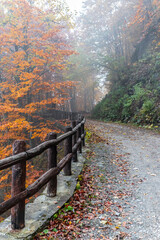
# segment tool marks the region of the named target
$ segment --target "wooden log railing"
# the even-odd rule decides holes
[[[77,125],[75,121],[72,121],[72,127],[66,127],[66,133],[58,137],[55,133],[48,133],[48,140],[33,148],[26,151],[26,143],[22,140],[18,140],[14,142],[13,147],[13,155],[0,161],[0,170],[6,169],[12,166],[12,179],[11,194],[11,198],[5,201],[0,204],[0,214],[2,214],[11,208],[11,226],[13,230],[20,229],[24,228],[25,224],[25,199],[29,198],[39,191],[43,186],[47,184],[47,196],[52,197],[56,196],[57,190],[57,176],[63,168],[65,176],[71,175],[71,160],[77,162],[77,150],[82,153],[82,145],[84,145],[85,134],[84,129],[85,120],[84,117],[78,116],[79,119]],[[27,161],[43,153],[43,152],[48,149],[48,171],[41,176],[32,184],[25,189],[26,171],[26,161]],[[64,141],[65,156],[57,165],[57,145],[63,141]]]

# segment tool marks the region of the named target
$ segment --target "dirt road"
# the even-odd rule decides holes
[[[91,163],[91,172],[95,171],[94,180],[94,184],[96,184],[95,193],[93,193],[99,197],[95,198],[95,206],[99,201],[99,211],[97,211],[94,219],[88,221],[89,226],[87,233],[84,232],[81,236],[81,239],[116,239],[137,240],[141,239],[150,240],[160,240],[160,135],[151,131],[131,127],[117,124],[92,121],[88,121],[87,127],[103,138],[104,142],[90,144],[95,155]],[[94,204],[94,200],[92,200],[93,206]],[[87,222],[84,221],[87,227]],[[96,194],[96,188],[98,189]]]

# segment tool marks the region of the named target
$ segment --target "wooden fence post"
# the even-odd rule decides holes
[[[81,138],[81,125],[78,129],[78,139]],[[82,144],[81,142],[78,149],[80,154],[81,152],[82,154]],[[80,123],[79,119],[78,121],[78,125]]]
[[[84,147],[85,145],[85,133],[84,124],[83,122],[81,126],[82,134],[84,134],[84,137],[82,141]]]
[[[74,146],[77,142],[77,130],[76,132],[73,136],[73,137],[72,144],[73,142],[72,146]],[[72,160],[73,158],[73,162],[78,162],[77,154],[77,150],[74,154]],[[72,128],[76,127],[76,121],[74,121],[76,120],[72,121]]]
[[[26,174],[26,161],[17,164],[12,167],[12,182],[11,193],[12,197],[25,190]],[[24,228],[25,224],[25,200],[23,200],[21,201],[11,209],[11,226],[13,230],[20,229]],[[13,155],[26,151],[26,145],[25,141],[21,140],[16,140],[13,144]]]
[[[81,121],[81,114],[78,114],[78,121],[82,122]]]
[[[50,148],[49,147],[47,154],[48,152],[48,170],[52,168],[57,167],[57,146],[55,145]],[[47,187],[47,195],[48,197],[52,197],[56,196],[57,190],[57,176],[54,177],[48,182]],[[57,138],[57,134],[52,132],[47,135],[47,140],[57,139],[55,138]]]
[[[69,136],[64,142],[64,149],[65,157],[68,153],[72,153],[72,136]],[[69,176],[72,175],[71,170],[71,160],[65,165],[64,170],[64,174],[65,176]],[[72,131],[72,127],[66,127],[66,128],[65,132],[68,133],[66,132]]]

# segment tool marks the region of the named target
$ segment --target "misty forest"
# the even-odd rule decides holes
[[[82,13],[74,20],[65,3],[43,0],[38,7],[38,1],[26,1],[22,0],[10,1],[1,1],[0,54],[0,109],[1,113],[0,138],[0,157],[3,158],[11,154],[11,145],[14,140],[20,138],[26,139],[39,137],[43,141],[44,134],[52,129],[53,123],[43,117],[43,112],[51,108],[74,112],[78,111],[91,112],[93,117],[114,121],[132,122],[142,125],[157,126],[159,122],[160,87],[159,78],[160,61],[159,50],[160,46],[159,37],[160,32],[159,15],[159,1],[142,0],[122,1],[84,1]]]
[[[0,159],[6,159],[13,154],[12,144],[15,140],[22,139],[26,142],[27,149],[35,148],[38,144],[46,141],[47,134],[53,132],[59,135],[65,133],[65,127],[71,124],[72,117],[82,115],[87,118],[86,139],[88,143],[98,143],[102,141],[101,137],[96,135],[100,131],[94,123],[98,120],[104,123],[119,124],[123,126],[130,126],[141,129],[149,129],[159,133],[160,124],[160,0],[84,0],[81,8],[78,12],[71,11],[66,0],[0,0]],[[63,220],[68,228],[58,239],[88,239],[84,236],[78,238],[80,229],[80,220],[83,216],[83,204],[79,207],[77,215],[73,210],[76,204],[73,199],[73,208],[70,203],[60,215]],[[27,163],[27,179],[25,188],[31,184],[43,174],[47,167],[40,156],[34,160]],[[5,170],[0,173],[0,201],[8,201],[11,197],[10,189],[12,172],[10,168],[1,167]],[[49,227],[33,239],[52,239],[64,228],[60,222],[52,223],[52,235]],[[85,169],[84,177],[77,182],[83,185],[88,181],[90,185],[86,191],[91,191],[93,178],[90,174],[91,170]],[[87,202],[85,194],[79,185],[75,187],[80,195],[76,199],[84,198]],[[62,158],[63,152],[62,146],[58,146],[59,156],[58,161]],[[87,155],[87,160],[94,156],[93,152]],[[67,215],[71,216],[68,221],[62,218]],[[123,239],[127,235],[120,234],[120,238],[113,239]],[[107,237],[102,238],[89,238],[90,239],[112,239]],[[72,223],[72,218],[76,218],[76,225]],[[110,220],[104,224],[113,225]],[[1,221],[9,214],[0,217]],[[96,134],[92,132],[93,128],[97,130]],[[74,230],[77,223],[78,230]],[[54,220],[58,222],[57,215]],[[46,166],[41,169],[42,164]],[[97,175],[102,178],[101,174]]]

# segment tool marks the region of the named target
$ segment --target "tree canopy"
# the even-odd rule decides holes
[[[41,8],[37,6],[36,1],[18,0],[9,0],[5,1],[2,1],[1,11],[0,36],[0,109],[1,113],[0,138],[0,158],[10,153],[10,145],[14,139],[20,138],[27,139],[30,133],[31,138],[39,137],[42,138],[45,132],[51,130],[51,123],[43,121],[42,122],[37,112],[41,111],[49,105],[63,105],[68,96],[66,88],[67,90],[73,84],[69,81],[65,82],[54,76],[67,67],[67,57],[75,52],[71,49],[67,42],[66,31],[67,31],[66,24],[62,25],[63,20],[67,19],[58,18],[56,14],[56,3],[54,7],[53,1],[48,1],[48,6],[45,8]],[[36,120],[38,123],[36,126],[31,123]],[[6,146],[4,149],[4,143]]]

